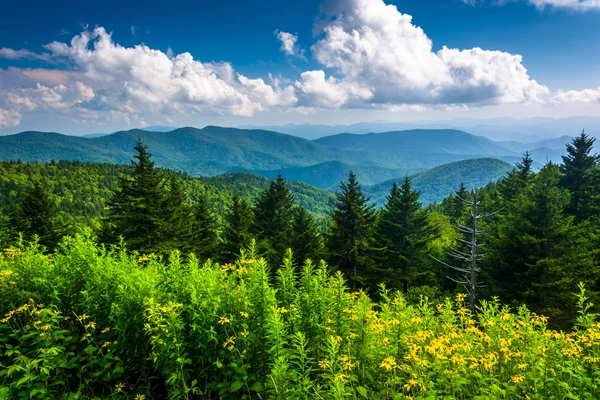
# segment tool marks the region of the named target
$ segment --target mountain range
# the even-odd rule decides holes
[[[228,173],[247,172],[270,178],[280,173],[289,180],[307,183],[321,189],[333,191],[352,170],[362,184],[369,187],[374,198],[380,202],[391,183],[409,175],[423,192],[423,201],[427,203],[444,197],[461,183],[478,186],[499,178],[521,157],[523,151],[530,150],[538,168],[547,159],[557,160],[564,151],[564,145],[572,139],[568,136],[531,143],[511,141],[499,142],[458,130],[448,129],[440,130],[424,129],[363,134],[344,133],[320,138],[313,141],[295,136],[259,129],[252,130],[211,126],[200,129],[188,127],[169,130],[171,127],[155,127],[158,131],[134,129],[111,134],[80,137],[44,132],[26,132],[0,137],[0,160],[20,160],[28,162],[47,162],[61,159],[122,164],[129,163],[138,137],[148,146],[157,165],[196,176],[212,176]]]

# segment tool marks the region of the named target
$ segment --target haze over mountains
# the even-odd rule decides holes
[[[530,143],[511,141],[496,142],[487,138],[452,129],[424,129],[363,134],[343,133],[320,138],[313,141],[295,136],[259,129],[251,130],[208,126],[202,129],[188,128],[153,127],[154,131],[135,129],[106,135],[70,136],[57,133],[27,132],[0,137],[0,159],[45,162],[62,159],[123,164],[129,162],[138,136],[148,146],[157,165],[197,176],[211,176],[227,173],[248,172],[270,178],[280,173],[288,180],[304,182],[332,192],[352,170],[378,203],[382,201],[392,182],[400,180],[406,175],[412,176],[416,189],[423,190],[423,202],[440,201],[462,182],[469,186],[480,186],[503,176],[521,157],[524,150],[530,150],[538,167],[548,159],[558,161],[571,137],[567,136]]]
[[[291,124],[279,126],[269,125],[250,125],[242,126],[240,128],[273,130],[313,140],[321,137],[344,133],[364,134],[419,129],[456,129],[497,141],[519,141],[525,143],[530,143],[566,135],[573,136],[579,133],[581,129],[585,129],[587,133],[596,136],[600,135],[600,117],[580,116],[579,117],[557,118],[547,118],[541,117],[522,119],[517,119],[508,117],[484,119],[466,118],[434,121],[428,120],[419,121],[395,122],[386,121],[364,122],[347,125],[331,125]]]

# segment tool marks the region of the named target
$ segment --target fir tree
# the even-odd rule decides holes
[[[572,293],[576,291],[578,281],[585,282],[588,288],[593,288],[598,278],[599,271],[593,260],[593,249],[585,234],[585,227],[575,225],[572,216],[565,215],[564,209],[569,203],[569,192],[559,186],[560,172],[558,165],[548,163],[532,180],[531,185],[514,200],[505,203],[506,208],[502,213],[495,226],[491,226],[487,235],[488,255],[483,261],[484,270],[488,277],[492,292],[507,302],[512,302],[516,305],[525,303],[534,311],[551,317],[555,327],[567,328],[572,323],[574,316],[571,311],[576,309]]]
[[[293,221],[291,235],[291,247],[296,260],[300,264],[309,259],[316,262],[322,256],[323,244],[322,235],[310,214],[301,206],[297,206],[294,210],[293,217]]]
[[[354,282],[354,286],[363,285],[367,282],[369,270],[372,266],[373,234],[376,216],[374,206],[369,203],[370,199],[363,194],[362,189],[354,174],[350,172],[348,182],[341,182],[340,190],[335,193],[336,198],[333,203],[333,208],[331,214],[332,224],[327,237],[327,248],[331,264],[336,266]]]
[[[194,249],[194,215],[190,206],[187,194],[184,189],[179,179],[173,176],[169,181],[169,191],[164,195],[161,207],[161,219],[159,220],[158,235],[160,240],[157,244],[157,252],[168,255],[172,250],[177,249],[185,254],[189,254]]]
[[[384,246],[379,260],[380,266],[385,272],[386,283],[391,287],[407,291],[409,286],[434,284],[435,277],[427,255],[429,242],[435,238],[426,210],[422,210],[419,200],[420,193],[412,190],[409,177],[405,178],[400,188],[394,183],[387,198],[387,202],[382,210],[378,224],[378,241]]]
[[[468,211],[463,200],[461,199],[467,200],[470,198],[470,194],[463,183],[461,183],[459,189],[456,193],[449,196],[443,203],[443,213],[448,216],[449,216],[452,223],[456,223],[463,220],[467,215]]]
[[[253,223],[253,215],[251,206],[243,199],[234,194],[230,207],[224,215],[224,239],[221,248],[221,252],[225,260],[231,262],[235,260],[240,253],[240,250],[245,249],[250,245],[251,239],[250,229]]]
[[[194,217],[192,237],[192,247],[196,255],[202,260],[214,257],[219,243],[217,219],[207,201],[204,197],[200,197],[193,206]]]
[[[593,183],[597,178],[598,171],[596,169],[600,156],[596,154],[591,153],[595,140],[582,131],[581,135],[573,139],[572,143],[567,145],[567,155],[562,157],[563,163],[560,170],[564,174],[560,182],[562,186],[569,190],[571,197],[567,210],[569,214],[575,216],[576,221],[580,221],[585,219],[592,215],[595,207],[594,201],[598,197],[596,191],[598,189]]]
[[[33,187],[24,198],[22,204],[11,214],[9,225],[14,235],[21,233],[26,240],[30,240],[35,236],[39,238],[39,243],[51,251],[55,249],[61,237],[60,228],[56,218],[56,211],[54,202],[44,187],[40,182],[36,182]]]
[[[525,192],[531,184],[534,176],[532,169],[533,160],[530,156],[529,152],[526,151],[521,161],[515,164],[515,168],[507,175],[506,179],[502,180],[499,187],[500,192],[506,201],[511,201],[517,198],[519,194]]]
[[[285,252],[291,245],[291,232],[295,199],[293,194],[287,187],[286,181],[280,173],[277,178],[271,181],[269,188],[264,191],[257,200],[255,204],[254,211],[255,218],[253,228],[253,232],[259,240],[260,251],[264,253],[271,265],[280,265],[283,256]]]
[[[147,152],[147,147],[139,138],[135,147],[137,153],[133,158],[137,161],[132,161],[129,176],[122,176],[119,181],[119,187],[109,204],[108,217],[104,229],[104,236],[108,236],[108,240],[115,241],[117,236],[122,236],[130,249],[146,253],[156,252],[160,243],[160,231],[164,214],[162,209],[164,188],[162,176],[151,161],[151,154]]]

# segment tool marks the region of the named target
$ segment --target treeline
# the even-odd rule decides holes
[[[223,210],[216,210],[204,195],[196,195],[192,198],[178,175],[155,168],[146,147],[138,142],[135,159],[119,181],[98,229],[98,239],[105,244],[119,244],[122,237],[129,248],[143,256],[156,255],[168,256],[175,249],[186,255],[193,253],[200,258],[226,263],[234,261],[242,250],[255,238],[258,252],[273,266],[279,266],[288,248],[292,249],[296,263],[301,264],[306,259],[325,259],[331,267],[344,273],[353,288],[370,290],[375,295],[379,284],[414,295],[442,296],[442,292],[460,290],[446,276],[454,273],[435,262],[431,256],[447,261],[443,248],[455,245],[463,237],[453,229],[451,224],[469,224],[471,216],[465,201],[471,196],[464,185],[441,203],[423,208],[409,178],[392,186],[382,209],[376,210],[352,172],[335,194],[326,224],[321,223],[301,205],[283,177],[279,175],[253,202],[234,194]],[[499,212],[481,221],[486,254],[479,266],[488,286],[482,293],[483,297],[499,296],[505,302],[516,306],[525,302],[533,311],[550,316],[555,326],[566,327],[573,321],[574,297],[578,282],[585,282],[593,301],[600,289],[599,229],[600,187],[599,157],[592,152],[594,140],[583,133],[567,146],[567,153],[561,165],[549,163],[536,173],[532,168],[532,161],[527,153],[506,178],[478,190],[483,210]],[[54,221],[54,204],[48,200],[42,184],[37,184],[10,216],[9,231],[13,238],[20,232],[27,240],[38,234],[39,241],[50,249],[55,247],[62,232]]]

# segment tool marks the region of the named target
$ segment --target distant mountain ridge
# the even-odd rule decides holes
[[[439,130],[417,129],[415,130],[386,132],[378,133],[371,133],[362,135],[346,133],[316,139],[314,142],[330,147],[342,149],[350,149],[383,152],[404,151],[428,153],[447,153],[465,155],[515,156],[519,154],[498,145],[491,140],[462,131],[450,129]]]
[[[280,173],[288,180],[302,182],[333,192],[352,170],[365,186],[372,186],[407,175],[418,177],[432,168],[447,164],[454,165],[460,161],[493,157],[514,163],[520,158],[519,154],[506,149],[487,139],[456,130],[419,130],[361,135],[341,134],[312,141],[276,132],[207,126],[201,129],[187,127],[165,132],[158,132],[135,129],[98,137],[87,138],[63,135],[58,133],[28,132],[0,137],[0,160],[20,160],[28,162],[48,162],[52,160],[71,160],[125,164],[129,163],[138,137],[148,146],[156,165],[196,176],[214,176],[226,173],[243,171],[270,178]],[[471,181],[485,184],[490,179],[498,179],[497,166],[476,161],[470,164]],[[453,184],[465,172],[456,167],[447,167],[441,171],[452,185],[436,184],[437,194],[424,195],[424,201],[435,201],[444,190],[454,190]],[[424,175],[433,182],[439,174]],[[503,165],[509,165],[501,161],[495,160]]]
[[[451,193],[457,190],[462,182],[468,188],[485,186],[487,183],[499,180],[512,170],[513,166],[503,161],[493,158],[483,158],[460,161],[439,166],[411,176],[413,190],[421,191],[420,201],[424,204],[428,204],[441,201]],[[365,193],[379,206],[383,205],[391,187],[394,182],[400,184],[405,177],[399,177],[374,185],[365,187]]]

